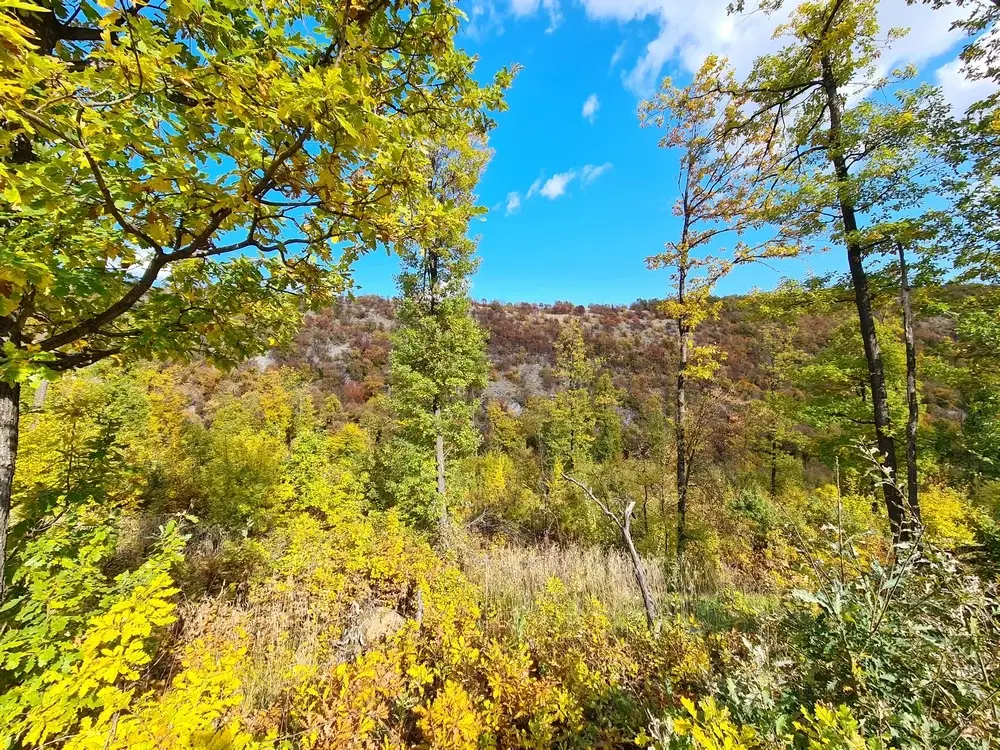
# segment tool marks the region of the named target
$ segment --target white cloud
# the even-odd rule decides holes
[[[958,58],[937,69],[935,76],[945,98],[951,106],[955,115],[960,116],[964,114],[972,104],[996,92],[996,86],[991,80],[971,80],[965,76],[963,62]]]
[[[554,31],[562,21],[562,17],[559,0],[510,0],[511,10],[515,16],[524,16],[533,15],[540,8],[544,10],[549,16],[549,26],[546,31],[550,33]]]
[[[727,0],[704,0],[698,3],[687,0],[578,0],[590,19],[625,23],[649,19],[657,23],[660,32],[646,46],[638,61],[623,77],[627,86],[639,95],[647,95],[655,89],[668,62],[689,72],[695,72],[707,56],[713,53],[727,56],[740,74],[746,75],[756,57],[779,49],[784,41],[771,38],[775,27],[785,21],[796,4],[795,0],[785,3],[781,11],[769,16],[759,12],[731,17],[727,12]],[[950,49],[962,36],[962,32],[950,29],[951,22],[965,11],[951,3],[936,11],[930,4],[907,4],[906,0],[882,0],[878,6],[878,15],[883,34],[892,27],[909,27],[911,33],[895,42],[881,60],[885,70],[910,62],[921,65]],[[510,0],[516,14],[527,15],[553,4],[558,11],[558,0]],[[613,62],[620,62],[621,56],[616,52]]]
[[[497,9],[495,0],[473,0],[469,14],[469,19],[464,31],[473,39],[480,40],[494,33],[499,36],[503,34],[503,26],[501,13]]]
[[[524,16],[534,14],[538,9],[540,4],[539,0],[510,0],[511,9],[515,16]]]
[[[627,48],[627,42],[622,42],[615,50],[610,60],[609,68],[612,70],[616,67],[623,57]]]
[[[582,185],[586,186],[592,183],[614,166],[609,162],[599,165],[587,164],[578,171],[573,169],[556,174],[546,180],[544,175],[535,180],[522,197],[517,191],[508,193],[506,201],[506,214],[510,215],[520,210],[524,202],[531,200],[534,196],[539,195],[551,200],[555,200],[565,195],[571,183],[579,176]]]
[[[521,198],[519,193],[517,191],[508,193],[506,203],[506,216],[516,213],[521,209]]]
[[[592,123],[595,121],[597,112],[600,106],[598,95],[596,93],[590,95],[586,100],[583,106],[582,111],[583,117]]]
[[[576,176],[576,172],[572,170],[567,172],[557,174],[547,180],[539,191],[541,195],[550,199],[554,200],[564,195],[568,186]]]
[[[594,182],[603,174],[613,167],[613,163],[607,162],[600,165],[585,165],[582,170],[581,181],[584,186],[588,185]]]

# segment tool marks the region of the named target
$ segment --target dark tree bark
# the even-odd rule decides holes
[[[649,489],[648,485],[644,483],[643,488],[644,495],[643,497],[642,512],[643,516],[644,532],[647,536],[649,532],[648,503],[649,497]]]
[[[448,523],[448,514],[446,498],[445,452],[444,447],[444,435],[440,427],[441,407],[435,403],[434,412],[435,422],[439,425],[435,440],[435,450],[437,481],[437,492],[439,496],[440,508],[440,530],[443,535],[447,533]]]
[[[10,553],[7,547],[7,539],[10,523],[12,490],[17,458],[20,384],[10,384],[0,381],[0,603],[4,602],[6,590],[6,560]]]
[[[675,409],[676,455],[677,529],[676,554],[678,568],[682,561],[685,544],[687,499],[689,469],[687,463],[686,416],[687,412],[686,395],[686,374],[690,333],[690,329],[684,318],[678,318],[677,322],[679,354],[676,384]],[[686,269],[683,264],[678,264],[678,302],[683,305],[685,298]]]
[[[770,496],[772,500],[776,499],[777,489],[777,441],[776,436],[772,434],[770,445]]]
[[[907,402],[908,406],[906,459],[907,463],[907,502],[911,525],[919,525],[921,521],[917,472],[917,446],[916,437],[919,415],[916,372],[917,366],[911,302],[911,288],[909,284],[905,252],[902,243],[897,243],[900,268],[900,289],[906,357]]]
[[[838,196],[848,260],[869,376],[877,447],[893,480],[882,482],[882,492],[894,540],[906,538],[905,515],[902,496],[897,485],[898,477],[895,442],[892,436],[888,398],[882,357],[876,331],[868,279],[863,262],[863,250],[857,238],[858,226],[855,205],[848,191],[849,171],[841,145],[842,128],[841,99],[830,58],[824,54],[822,60],[823,84],[830,121],[828,155],[839,184]]]

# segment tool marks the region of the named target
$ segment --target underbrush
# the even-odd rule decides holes
[[[664,553],[664,518],[644,517],[637,541],[658,615],[650,628],[629,559],[617,551],[611,533],[557,545],[493,540],[470,532],[456,511],[451,532],[439,540],[371,500],[372,433],[351,422],[322,423],[307,399],[268,376],[248,376],[241,393],[215,393],[203,421],[191,419],[175,378],[153,371],[142,382],[74,383],[26,433],[28,472],[18,489],[17,556],[9,598],[0,611],[0,748],[19,749],[304,748],[684,748],[987,748],[1000,731],[1000,644],[998,595],[987,571],[962,561],[968,547],[990,556],[991,514],[953,489],[930,487],[924,494],[926,533],[916,546],[892,549],[867,497],[830,486],[786,488],[778,498],[724,483],[691,497],[692,522],[682,565]],[[274,456],[257,461],[263,443]]]
[[[6,631],[0,641],[5,688],[0,707],[9,747],[92,747],[501,748],[658,746],[663,748],[908,747],[986,748],[998,725],[992,701],[1000,690],[995,594],[951,557],[925,545],[893,564],[867,563],[845,543],[813,559],[815,583],[772,598],[727,591],[671,611],[671,593],[655,578],[664,614],[652,632],[646,627],[629,572],[614,554],[577,550],[492,548],[464,573],[455,554],[443,557],[392,513],[364,513],[346,503],[287,514],[264,538],[229,538],[213,546],[218,560],[210,561],[197,524],[168,522],[144,563],[111,579],[103,570],[123,546],[119,528],[95,509],[62,520],[32,545],[17,606],[20,629]],[[222,564],[247,576],[192,598],[183,596],[174,581],[191,581]]]

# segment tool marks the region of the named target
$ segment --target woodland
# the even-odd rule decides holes
[[[676,157],[676,232],[647,263],[664,296],[626,306],[479,302],[469,296],[477,259],[478,183],[492,155],[488,140],[519,67],[487,72],[455,41],[465,17],[456,0],[0,0],[0,749],[632,748],[722,750],[1000,748],[1000,32],[997,0],[926,0],[961,11],[966,76],[998,84],[997,92],[959,114],[911,67],[886,72],[879,56],[907,31],[878,28],[876,0],[807,0],[774,24],[781,46],[739,77],[726,59],[710,55],[690,81],[665,80],[636,116]],[[716,288],[735,268],[823,251],[845,258],[847,274],[785,279],[776,289],[722,298]],[[394,298],[353,295],[350,269],[362,254],[389,250],[399,258]],[[774,14],[778,0],[729,11]]]

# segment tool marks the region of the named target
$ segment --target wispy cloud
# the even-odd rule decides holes
[[[593,124],[600,106],[598,95],[595,93],[589,96],[583,104],[582,113],[583,117]]]
[[[518,192],[515,191],[508,193],[506,201],[506,211],[505,215],[509,216],[519,211],[521,207],[521,198]]]
[[[524,203],[539,195],[553,201],[567,195],[568,189],[575,180],[579,178],[581,186],[585,187],[592,184],[602,175],[613,168],[613,164],[609,161],[599,165],[587,164],[579,169],[570,169],[547,178],[542,173],[525,192],[513,191],[508,193],[505,202],[507,216],[517,213],[522,207]]]
[[[501,12],[497,9],[495,0],[472,0],[471,8],[468,14],[468,22],[465,27],[465,33],[475,40],[481,40],[492,34],[502,35],[504,30]]]
[[[534,14],[541,7],[547,14],[549,18],[549,26],[546,30],[547,33],[552,33],[559,26],[563,19],[560,7],[559,0],[510,0],[511,10],[515,16],[526,16]]]
[[[610,60],[609,69],[614,70],[622,59],[625,53],[627,46],[627,42],[622,42],[615,50]]]
[[[542,186],[543,182],[543,177],[540,177],[535,180],[529,188],[526,194],[526,198],[529,199],[531,198],[539,192]]]
[[[545,182],[539,191],[541,195],[551,200],[554,200],[564,195],[569,185],[576,178],[576,172],[573,170],[556,174]]]
[[[581,181],[584,186],[588,185],[594,182],[603,174],[614,167],[612,163],[608,162],[600,165],[594,165],[588,164],[583,167],[581,177]]]

